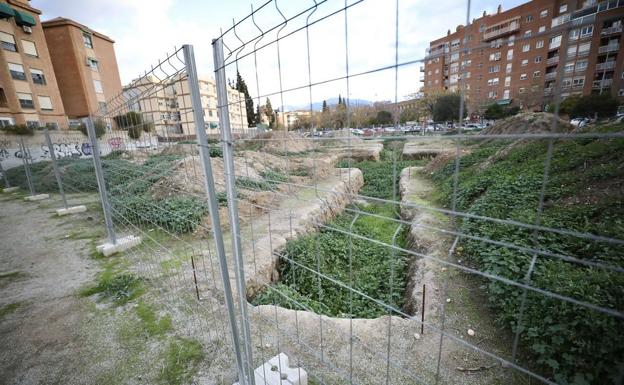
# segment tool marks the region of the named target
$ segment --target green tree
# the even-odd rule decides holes
[[[329,112],[329,108],[327,104],[326,100],[323,100],[322,107],[322,111],[323,113],[327,113]]]
[[[591,117],[606,118],[617,114],[618,102],[610,93],[605,93],[600,95],[596,94],[588,95],[583,96],[570,102],[565,107],[570,109],[569,117]]]
[[[438,122],[451,121],[457,121],[459,118],[461,99],[460,94],[453,93],[449,94],[442,95],[437,98],[433,107],[433,117],[434,121]],[[464,118],[467,114],[467,109],[464,105],[463,114]]]
[[[99,138],[103,136],[106,132],[107,127],[106,126],[106,122],[101,119],[97,119],[93,122],[94,126],[94,130],[96,135],[96,138]],[[88,131],[85,123],[81,123],[78,128],[85,136],[88,136]]]
[[[237,70],[235,89],[244,94],[248,126],[251,127],[255,126],[256,122],[254,111],[254,104],[252,99],[249,94],[248,88],[244,80],[241,76]]]
[[[265,105],[264,112],[269,122],[269,127],[274,128],[275,124],[275,120],[276,120],[274,112],[269,98],[267,98],[266,101]]]
[[[418,121],[419,117],[420,117],[419,114],[418,110],[413,108],[409,108],[402,111],[400,115],[400,122],[403,124],[409,121]]]
[[[375,119],[375,123],[380,125],[391,124],[393,120],[392,117],[392,113],[388,111],[384,110],[382,110],[377,112]]]
[[[502,119],[506,116],[504,108],[499,104],[497,103],[496,103],[489,104],[484,113],[484,118],[490,120]]]

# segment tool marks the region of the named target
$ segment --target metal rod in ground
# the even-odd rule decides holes
[[[20,137],[20,151],[22,156],[21,156],[25,174],[27,179],[27,184],[28,184],[31,195],[31,196],[35,196],[35,191],[29,166],[28,161],[27,159],[28,155],[25,144],[24,143],[23,138]]]
[[[5,189],[11,187],[7,174],[4,170],[0,161],[0,173],[2,173],[5,185]]]
[[[424,328],[425,308],[425,298],[426,286],[424,283],[423,285],[422,300],[421,319],[421,334],[422,336],[424,332]]]
[[[194,283],[196,291],[196,294],[198,301],[200,300],[200,296],[198,286],[195,267],[194,258],[192,254],[191,253],[191,258],[193,277]]]
[[[45,129],[44,134],[47,146],[49,150],[52,163],[53,169],[58,186],[59,190],[65,209],[68,209],[68,205],[67,201],[63,187],[61,178],[57,162],[57,160],[49,133],[48,129]]]
[[[109,240],[112,244],[116,244],[117,241],[110,212],[110,207],[108,199],[102,167],[101,163],[99,146],[97,136],[96,138],[94,123],[91,117],[87,117],[86,123],[88,134],[91,144],[96,176],[106,227]]]
[[[233,348],[235,353],[240,385],[247,384],[246,373],[240,348],[240,342],[234,303],[221,227],[213,174],[210,161],[208,141],[207,139],[201,105],[201,98],[199,94],[193,49],[191,45],[184,45],[183,49],[193,106],[193,113],[199,145],[199,151],[205,176],[204,181],[209,213],[212,224],[212,231],[219,264],[220,272],[224,293],[225,303],[228,315]]]

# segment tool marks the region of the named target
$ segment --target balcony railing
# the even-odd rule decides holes
[[[601,36],[604,36],[617,33],[621,33],[623,28],[622,27],[621,25],[617,26],[614,26],[606,28],[604,28],[601,32]]]
[[[556,78],[557,74],[557,72],[555,71],[547,73],[546,73],[544,77],[545,80],[551,80]]]
[[[590,50],[585,50],[581,51],[578,51],[576,56],[578,57],[576,58],[587,56],[589,55]]]
[[[547,65],[557,64],[559,61],[559,56],[555,56],[555,57],[550,58],[546,60]]]
[[[596,89],[609,87],[612,85],[613,81],[613,79],[603,79],[605,80],[601,80],[593,81],[592,86],[592,88]]]
[[[599,54],[607,53],[612,52],[617,52],[619,49],[619,43],[615,43],[617,44],[609,44],[604,46],[600,46],[599,49]]]
[[[494,30],[484,32],[483,39],[485,41],[491,40],[498,37],[518,31],[520,28],[519,17],[499,24],[498,25],[509,23],[505,26]],[[495,26],[492,26],[488,28],[489,30]]]
[[[596,71],[601,71],[615,68],[615,61],[607,61],[609,62],[598,63],[596,66]]]

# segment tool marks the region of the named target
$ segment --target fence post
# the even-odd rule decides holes
[[[94,162],[96,176],[106,227],[109,240],[112,244],[116,244],[117,241],[110,212],[110,207],[107,194],[103,172],[101,163],[99,146],[94,127],[94,123],[91,117],[87,117],[86,123],[89,139],[91,143],[93,160]]]
[[[26,176],[31,196],[35,196],[35,191],[29,166],[27,158],[29,155],[27,152],[26,147],[25,145],[22,137],[19,138],[20,142],[20,149],[22,161],[24,167],[24,171]]]
[[[189,87],[191,96],[196,133],[199,144],[199,151],[205,176],[205,188],[207,197],[209,213],[212,224],[212,230],[219,262],[220,272],[223,283],[225,302],[228,314],[232,341],[237,363],[239,378],[239,384],[249,384],[249,378],[253,378],[253,367],[248,377],[247,372],[252,363],[246,367],[240,349],[240,341],[235,312],[233,296],[230,281],[220,220],[213,174],[210,161],[209,146],[206,133],[198,79],[195,63],[193,46],[184,44],[183,49]]]
[[[58,168],[56,156],[54,150],[48,129],[46,128],[44,132],[45,140],[46,140],[46,144],[49,150],[52,163],[53,169],[58,186],[59,190],[65,209],[68,209],[68,206],[64,190],[62,184],[60,173]]]
[[[9,182],[8,177],[2,166],[1,161],[0,162],[0,173],[2,173],[5,185],[4,191],[5,190],[11,188],[11,186]]]

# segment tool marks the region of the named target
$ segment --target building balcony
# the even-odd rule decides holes
[[[601,80],[593,81],[592,86],[592,88],[597,89],[603,88],[607,88],[611,86],[613,82],[613,79],[603,79],[605,80]]]
[[[576,55],[577,57],[578,58],[588,56],[590,51],[589,50],[586,50],[582,51],[578,51]]]
[[[622,29],[622,25],[618,25],[620,26],[611,26],[613,27],[604,28],[601,32],[601,36],[607,36],[612,34],[621,33],[623,28]]]
[[[550,58],[546,60],[547,65],[551,65],[556,64],[559,62],[559,56],[555,56],[555,57]]]
[[[615,43],[617,44],[609,44],[604,46],[600,46],[598,52],[600,54],[601,54],[620,51],[619,50],[619,43]]]
[[[602,71],[612,69],[616,68],[615,67],[615,61],[607,61],[609,62],[598,63],[596,66],[596,71]]]
[[[487,41],[509,34],[513,33],[520,30],[520,16],[519,16],[496,24],[488,27],[485,31],[483,35],[483,40]]]
[[[555,71],[544,74],[544,79],[547,80],[552,80],[556,78],[557,74],[557,72]]]
[[[560,42],[555,42],[549,43],[548,49],[550,50],[554,50],[559,48],[561,46],[561,42],[559,41]]]

